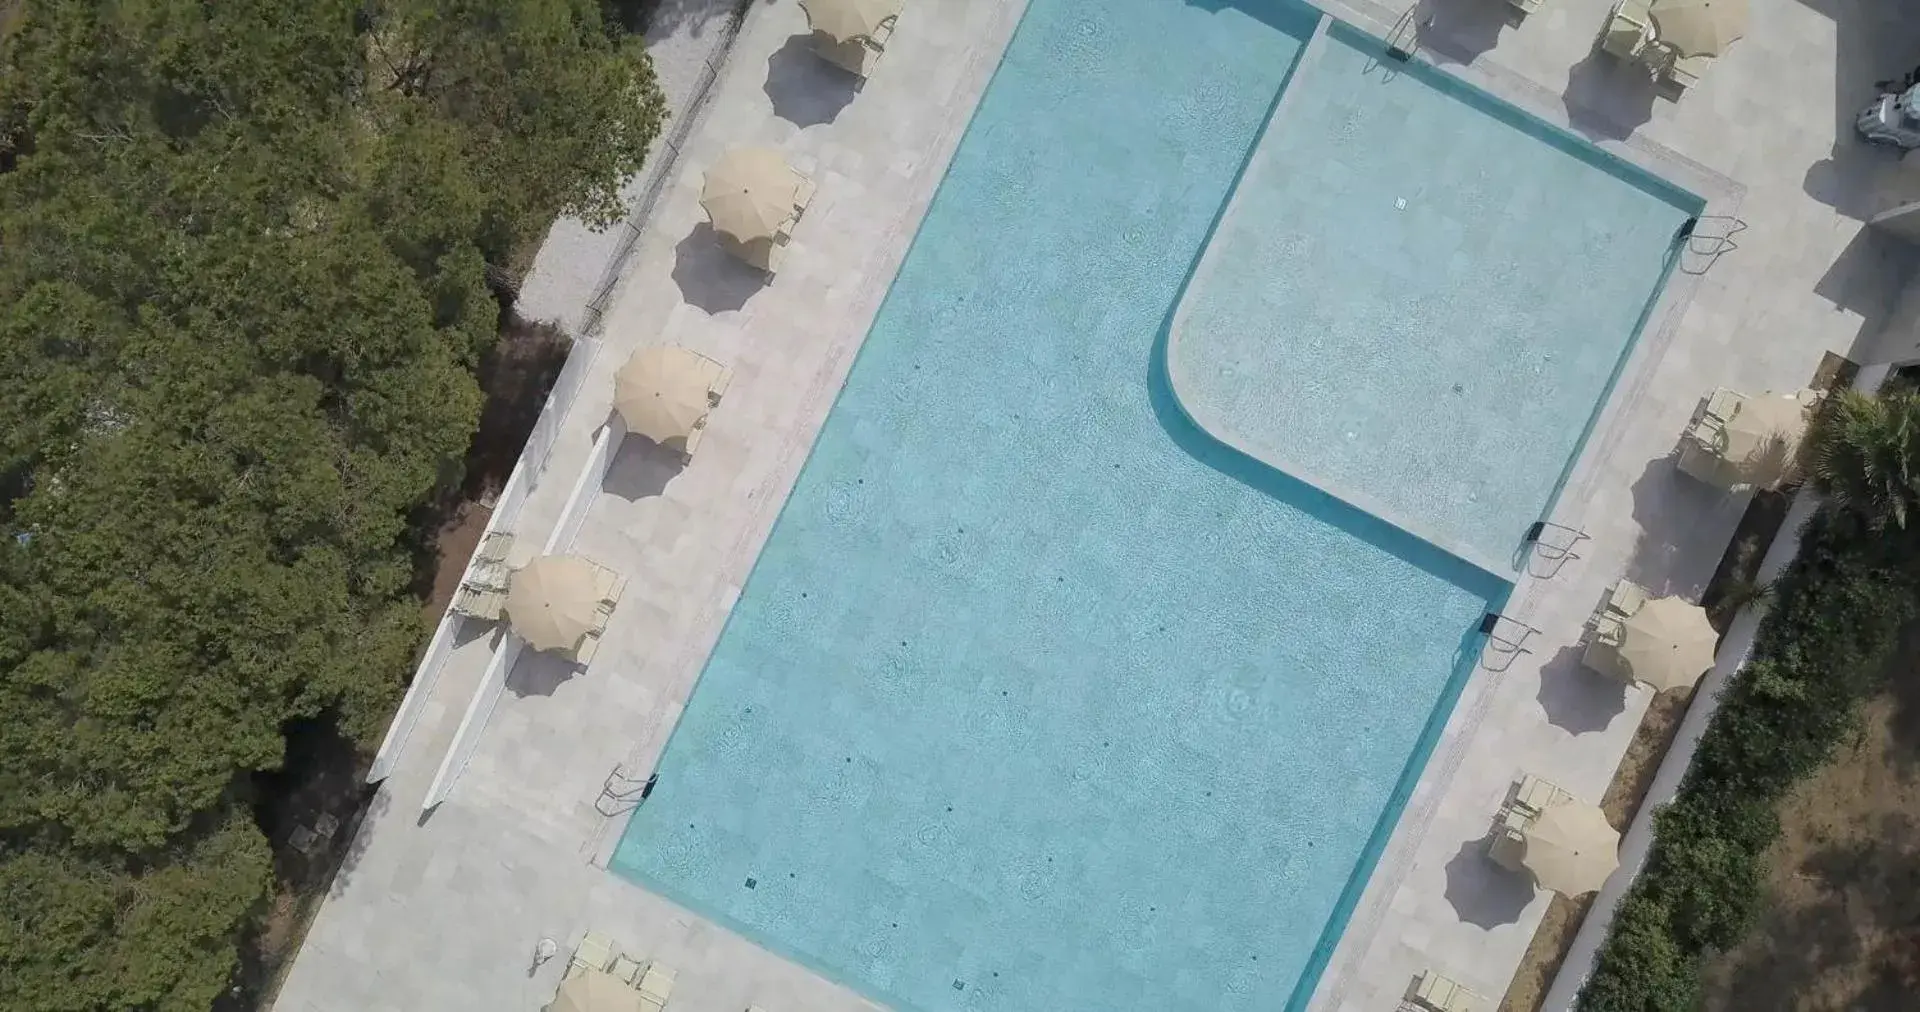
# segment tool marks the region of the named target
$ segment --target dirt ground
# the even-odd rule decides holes
[[[1893,690],[1869,703],[1857,740],[1843,746],[1831,764],[1793,793],[1780,812],[1784,834],[1767,855],[1768,908],[1746,943],[1708,965],[1705,1009],[1709,1012],[1744,1012],[1758,1008],[1788,1012],[1909,1012],[1920,1008],[1920,652],[1911,636],[1892,678]]]
[[[1693,693],[1674,691],[1658,695],[1651,703],[1600,805],[1611,823],[1619,829],[1628,825],[1650,786],[1659,765],[1673,741]],[[1499,1007],[1499,1012],[1538,1012],[1545,995],[1592,902],[1591,896],[1577,900],[1555,895],[1522,960]]]

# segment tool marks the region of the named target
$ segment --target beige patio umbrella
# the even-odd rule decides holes
[[[1618,657],[1628,676],[1658,691],[1694,685],[1714,663],[1718,637],[1702,608],[1677,597],[1663,597],[1648,601],[1622,622]]]
[[[504,610],[513,630],[537,650],[573,650],[584,636],[598,629],[601,598],[599,566],[577,556],[544,556],[511,573]]]
[[[1576,897],[1599,889],[1618,865],[1619,835],[1598,807],[1578,801],[1567,801],[1547,809],[1526,829],[1522,863],[1533,875],[1538,885],[1567,897]]]
[[[829,36],[837,42],[845,43],[864,36],[872,36],[886,19],[899,13],[902,6],[901,0],[801,0],[801,5],[806,11],[812,28]]]
[[[1656,40],[1683,56],[1718,56],[1732,42],[1742,37],[1748,20],[1748,0],[1653,0],[1650,10]]]
[[[630,430],[658,444],[684,446],[691,435],[702,425],[710,410],[714,393],[723,385],[727,367],[688,349],[676,346],[655,346],[638,349],[615,374],[614,406]]]
[[[546,1007],[548,1012],[646,1012],[647,1008],[642,1002],[638,991],[610,974],[596,970],[581,969],[573,972],[564,979],[554,1000]]]
[[[771,148],[743,147],[728,150],[706,171],[701,199],[715,229],[742,243],[771,238],[795,212],[801,177],[786,163],[780,152]]]
[[[1729,464],[1745,482],[1756,485],[1771,485],[1783,477],[1808,426],[1807,410],[1798,397],[1764,393],[1741,401],[1732,418],[1726,421],[1710,449]]]

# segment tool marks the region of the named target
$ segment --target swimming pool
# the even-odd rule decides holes
[[[653,796],[633,815],[611,863],[615,871],[877,1000],[905,1010],[1270,1009],[1303,999],[1475,658],[1477,619],[1511,590],[1506,580],[1226,446],[1193,425],[1166,373],[1171,315],[1317,20],[1314,11],[1280,0],[1238,6],[1162,0],[1033,0],[666,750]]]

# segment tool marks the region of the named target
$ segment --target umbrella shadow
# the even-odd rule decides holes
[[[1656,596],[1678,595],[1696,600],[1716,568],[1748,497],[1725,492],[1678,470],[1677,454],[1651,459],[1632,487],[1633,517],[1639,533],[1624,575]]]
[[[509,672],[506,681],[506,688],[519,698],[534,696],[552,697],[559,687],[580,673],[581,667],[571,659],[557,653],[528,648],[521,651]]]
[[[1428,0],[1416,10],[1418,44],[1421,49],[1451,62],[1467,66],[1496,46],[1504,29],[1518,22],[1521,16],[1517,8],[1501,0]]]
[[[1584,60],[1571,68],[1562,100],[1570,125],[1590,139],[1624,140],[1650,120],[1658,91],[1652,76],[1641,66],[1602,51],[1598,39]]]
[[[1537,698],[1550,724],[1575,735],[1604,730],[1626,709],[1627,687],[1624,681],[1587,669],[1582,662],[1583,649],[1576,644],[1565,647],[1540,667],[1540,686]]]
[[[769,57],[767,78],[763,87],[776,116],[801,128],[833,122],[859,92],[862,82],[860,78],[828,63],[812,50],[811,34],[800,34],[791,37]]]
[[[1526,875],[1509,870],[1494,862],[1488,853],[1493,838],[1489,835],[1465,842],[1446,866],[1446,898],[1462,922],[1487,930],[1517,922],[1523,911],[1535,899],[1536,889]]]
[[[665,448],[642,436],[629,434],[624,440],[615,455],[604,477],[602,488],[604,492],[631,501],[660,496],[669,482],[684,470],[685,458],[678,452]]]
[[[771,276],[739,260],[720,246],[719,236],[710,223],[701,223],[676,246],[672,276],[686,302],[712,315],[741,309],[747,300],[768,285]]]

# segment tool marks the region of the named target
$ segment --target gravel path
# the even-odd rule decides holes
[[[617,226],[597,233],[577,218],[562,217],[553,224],[523,282],[516,308],[525,319],[552,322],[577,337],[584,322],[586,303],[618,247],[622,230]],[[736,4],[735,0],[660,0],[647,34],[647,49],[671,114],[661,133],[665,137],[690,105],[703,65],[717,57],[726,37],[724,27]],[[652,174],[659,169],[657,150],[640,173],[624,181],[623,198],[630,207],[638,200]]]

